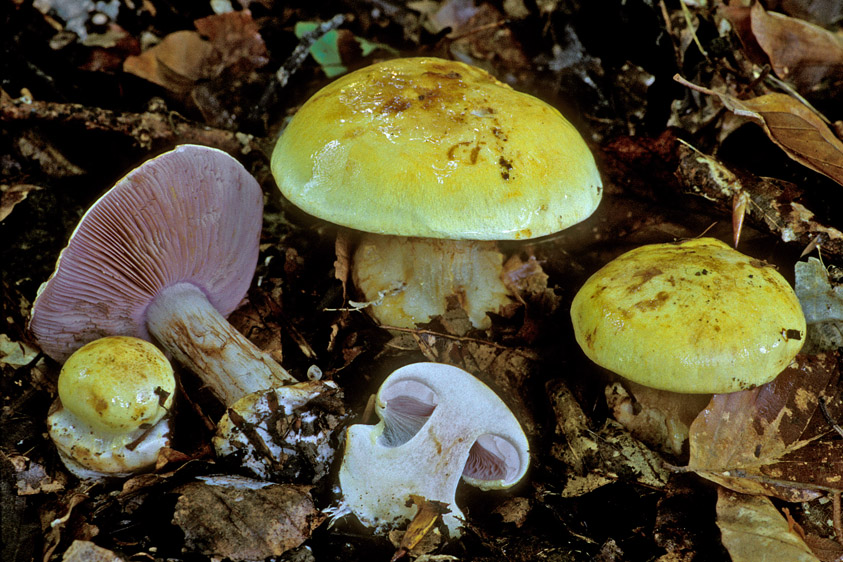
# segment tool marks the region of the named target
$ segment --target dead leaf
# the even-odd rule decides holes
[[[843,346],[843,286],[830,283],[828,271],[817,258],[811,257],[807,261],[795,263],[795,290],[807,322],[807,337],[803,353],[818,351],[834,350]]]
[[[805,543],[789,526],[785,519],[768,498],[757,496],[740,494],[721,487],[718,491],[717,514],[717,524],[721,531],[722,540],[730,555],[733,562],[755,562],[759,560],[759,553],[763,553],[763,561],[768,562],[821,562]]]
[[[809,547],[814,554],[823,562],[841,562],[843,559],[843,545],[839,542],[825,537],[807,533],[803,528],[791,515],[789,509],[786,507],[782,509],[787,521],[789,528],[799,536]]]
[[[607,484],[619,481],[631,481],[654,488],[663,488],[668,479],[669,474],[659,456],[634,438],[619,424],[613,420],[608,420],[600,430],[594,431],[589,427],[587,418],[571,392],[561,380],[548,382],[547,389],[556,419],[556,435],[562,439],[551,446],[551,456],[560,461],[568,468],[568,478],[561,493],[562,497],[578,497]]]
[[[780,78],[790,81],[801,91],[809,91],[828,78],[840,79],[843,71],[843,38],[821,27],[805,21],[778,13],[766,11],[760,2],[756,2],[750,10],[751,28],[754,36],[760,46],[768,56],[773,70]]]
[[[612,383],[606,387],[605,392],[607,403],[615,419],[628,430],[635,438],[660,451],[676,456],[681,454],[688,435],[689,427],[693,420],[709,401],[711,395],[682,394],[654,389],[628,381]]]
[[[740,100],[729,95],[695,85],[677,76],[674,79],[687,86],[707,94],[718,96],[725,106],[737,115],[744,117],[761,126],[772,141],[785,151],[790,158],[832,179],[838,183],[843,184],[843,142],[835,136],[823,117],[798,100],[786,94],[772,93],[746,100]]]
[[[12,455],[8,458],[15,470],[15,475],[17,490],[17,494],[22,496],[43,493],[53,493],[63,491],[67,483],[63,472],[57,473],[55,478],[49,475],[41,464],[33,461],[27,457],[22,455]]]
[[[124,559],[113,552],[107,549],[98,546],[92,542],[80,540],[74,540],[62,556],[62,562],[124,562]]]
[[[39,185],[24,184],[8,185],[4,184],[0,186],[0,222],[4,220],[12,211],[16,205],[26,199],[30,192],[42,189]]]
[[[417,506],[417,512],[405,531],[402,535],[396,551],[389,562],[394,562],[408,554],[417,556],[431,552],[441,543],[441,535],[437,533],[436,525],[442,521],[441,516],[450,511],[446,503],[428,500],[422,496],[410,494],[410,502]]]
[[[123,64],[123,70],[157,84],[178,95],[184,96],[190,92],[198,80],[210,77],[213,63],[214,47],[197,32],[190,30],[182,30],[167,35],[158,44],[139,55],[127,57]]]
[[[526,521],[529,514],[532,508],[531,502],[529,498],[521,497],[515,497],[509,499],[494,509],[493,512],[500,515],[504,523],[509,523],[514,524],[517,528],[521,528]]]
[[[217,558],[229,558],[235,561],[250,560],[262,560],[271,556],[279,556],[288,550],[297,547],[310,537],[312,531],[324,520],[324,516],[315,508],[307,486],[283,485],[231,476],[201,477],[202,482],[191,482],[176,489],[179,495],[172,521],[184,531],[186,548]]]
[[[235,76],[260,68],[267,64],[269,60],[267,49],[259,32],[259,28],[249,10],[242,10],[213,15],[196,20],[194,24],[199,33],[208,38],[216,53],[214,64],[211,70],[211,76],[218,76],[225,70]]]
[[[714,157],[700,152],[682,141],[679,146],[679,162],[676,174],[685,192],[704,197],[713,202],[720,211],[731,214],[735,197],[745,193],[750,197],[745,209],[747,218],[755,227],[767,230],[787,242],[799,242],[804,248],[819,238],[824,255],[836,257],[843,255],[843,232],[817,219],[812,212],[799,202],[803,197],[803,191],[795,184],[778,179],[761,177],[736,169],[728,168]]]
[[[838,355],[829,353],[815,356],[798,355],[794,363],[773,381],[754,389],[728,394],[715,395],[708,406],[691,425],[689,469],[706,478],[738,492],[769,495],[788,501],[806,501],[819,496],[824,491],[843,489],[843,441],[836,439],[822,440],[831,430],[819,407],[819,400],[824,400],[831,417],[839,417],[843,411],[839,386],[840,375],[837,365]]]

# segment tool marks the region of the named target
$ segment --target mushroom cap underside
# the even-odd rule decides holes
[[[462,63],[433,58],[421,57],[397,59],[375,64],[343,76],[316,93],[298,111],[278,141],[272,156],[272,172],[283,194],[303,211],[339,225],[374,233],[450,239],[526,239],[554,233],[587,218],[596,209],[602,194],[602,183],[592,155],[578,132],[555,108],[530,95],[513,90],[483,70]]]
[[[665,390],[689,393],[721,393],[742,390],[769,382],[789,364],[804,342],[806,325],[799,301],[787,281],[769,264],[740,253],[719,240],[703,238],[683,242],[642,246],[620,256],[607,264],[588,279],[572,301],[571,315],[577,341],[587,356],[597,364],[640,384]]]
[[[238,306],[248,290],[258,258],[258,243],[262,222],[263,194],[257,182],[237,160],[220,150],[196,145],[183,145],[144,163],[129,173],[99,199],[83,216],[60,255],[55,272],[41,287],[32,309],[31,328],[44,352],[60,362],[84,344],[107,335],[129,335],[150,339],[145,324],[145,309],[160,290],[176,283],[189,282],[200,288],[218,311],[226,317]]]
[[[472,375],[456,367],[434,363],[416,363],[398,369],[384,381],[378,393],[377,412],[382,421],[373,426],[354,425],[347,430],[345,451],[340,473],[340,483],[345,500],[363,523],[370,526],[390,526],[412,517],[415,508],[407,504],[408,497],[415,495],[447,504],[452,512],[443,518],[453,534],[457,532],[463,515],[455,503],[455,491],[460,478],[484,489],[511,487],[523,477],[529,465],[529,444],[516,418],[496,394]],[[478,466],[491,463],[497,466],[490,471]]]

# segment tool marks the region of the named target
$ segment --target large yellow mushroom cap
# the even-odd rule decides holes
[[[434,238],[495,240],[532,238],[556,232],[587,218],[597,208],[603,188],[592,154],[574,127],[553,107],[532,96],[514,90],[486,72],[466,64],[434,58],[402,58],[368,66],[343,77],[323,88],[300,108],[277,143],[272,156],[272,172],[283,194],[305,212],[340,225],[375,233]]]
[[[742,390],[769,382],[785,368],[799,351],[804,341],[806,325],[800,304],[789,284],[773,267],[734,250],[719,240],[702,238],[675,244],[647,245],[623,254],[606,265],[587,280],[573,300],[571,314],[577,340],[588,357],[596,363],[631,380],[653,388],[686,393],[722,393]]]
[[[99,339],[85,345],[71,355],[62,367],[58,383],[59,397],[63,406],[92,427],[109,432],[126,432],[153,425],[163,417],[172,401],[175,384],[173,369],[164,354],[151,343],[137,338],[124,336],[114,336]]]

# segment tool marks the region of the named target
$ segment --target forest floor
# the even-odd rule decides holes
[[[100,560],[390,560],[396,553],[419,560],[609,561],[720,561],[843,560],[840,492],[843,488],[840,363],[843,303],[835,288],[843,258],[843,101],[843,5],[802,0],[637,0],[594,2],[571,0],[454,0],[313,2],[262,0],[171,2],[164,0],[5,0],[0,8],[0,275],[2,286],[0,341],[0,541],[3,561]],[[103,481],[80,481],[65,469],[47,433],[46,417],[56,397],[60,364],[42,353],[28,326],[32,303],[79,220],[100,195],[140,163],[185,142],[220,148],[238,159],[260,183],[266,197],[259,264],[246,302],[229,320],[301,380],[313,364],[342,391],[330,444],[337,452],[324,477],[305,481],[270,478],[279,485],[306,485],[307,525],[278,530],[275,500],[259,495],[203,495],[209,477],[255,477],[236,464],[215,457],[210,438],[224,409],[187,369],[180,369],[173,442],[152,473]],[[432,56],[471,63],[558,108],[580,132],[597,160],[605,188],[600,208],[587,220],[553,236],[501,244],[518,307],[493,317],[490,329],[473,328],[458,307],[416,329],[386,330],[353,306],[346,251],[357,238],[300,211],[280,195],[269,170],[269,154],[288,120],[313,93],[344,72],[398,56]],[[746,391],[669,404],[641,389],[622,391],[619,379],[589,361],[576,343],[568,310],[579,287],[601,266],[635,246],[708,236],[733,244],[740,223],[739,251],[774,267],[794,286],[808,317],[808,344],[776,382]],[[513,490],[480,492],[461,485],[456,500],[468,518],[462,537],[446,541],[436,529],[404,553],[400,533],[374,534],[347,517],[330,517],[339,502],[337,475],[344,427],[365,420],[368,399],[393,369],[420,360],[460,366],[493,387],[515,412],[531,441],[531,468]]]

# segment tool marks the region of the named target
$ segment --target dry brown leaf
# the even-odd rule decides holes
[[[837,353],[812,356],[797,355],[796,361],[772,382],[751,390],[714,396],[708,406],[691,425],[689,469],[706,478],[738,492],[769,495],[788,501],[806,501],[821,495],[823,491],[843,489],[843,441],[836,439],[820,440],[832,430],[818,405],[823,400],[831,416],[839,416],[843,411]]]
[[[741,494],[722,488],[718,489],[717,515],[717,524],[721,531],[722,542],[729,552],[733,562],[756,562],[762,558],[766,562],[820,562],[801,538],[791,528],[786,520],[768,498]]]
[[[737,115],[744,117],[762,126],[769,138],[787,153],[790,158],[826,176],[843,185],[843,143],[832,131],[820,115],[793,97],[779,93],[772,93],[746,100],[740,100],[729,95],[695,85],[677,76],[675,79],[687,86],[707,94],[718,96],[725,106]]]
[[[600,430],[594,431],[589,427],[588,420],[571,392],[561,380],[548,382],[547,390],[557,422],[556,433],[561,440],[551,445],[551,456],[565,465],[568,469],[567,480],[561,493],[562,497],[578,497],[607,484],[619,481],[633,481],[652,488],[663,488],[668,479],[669,475],[660,457],[634,438],[617,422],[609,419]]]
[[[811,23],[775,12],[767,12],[761,3],[757,2],[751,7],[750,16],[752,33],[760,46],[768,56],[773,70],[780,78],[790,81],[801,91],[808,91],[830,77],[840,78],[843,71],[843,38]]]
[[[42,189],[40,186],[28,184],[5,185],[0,185],[0,222],[4,220],[12,211],[15,206],[26,198],[30,192]]]
[[[197,80],[210,77],[210,61],[214,51],[213,46],[194,31],[184,30],[172,33],[163,38],[161,42],[137,56],[127,57],[123,65],[123,70],[157,84],[178,95],[184,95],[190,92]]]
[[[203,36],[208,38],[218,54],[216,68],[211,72],[215,76],[221,73],[223,69],[227,69],[235,75],[239,75],[264,66],[269,60],[265,44],[259,32],[259,28],[248,10],[242,10],[213,15],[194,21],[196,28]]]
[[[184,96],[191,92],[198,81],[219,77],[224,71],[236,76],[265,65],[268,61],[266,48],[249,11],[240,11],[211,16],[195,21],[198,31],[181,30],[167,35],[156,45],[137,56],[128,56],[123,64],[123,70],[157,84],[180,96]]]
[[[92,542],[81,540],[74,540],[64,553],[62,559],[63,562],[124,562],[124,559],[113,552],[104,548],[98,546]]]
[[[406,529],[390,562],[394,562],[419,548],[426,538],[429,542],[431,538],[442,538],[434,533],[437,523],[441,522],[441,516],[450,511],[446,503],[428,500],[422,496],[411,494],[410,500],[418,509],[415,516]],[[433,549],[422,549],[418,554],[426,553]],[[438,546],[440,540],[435,540],[433,547]]]
[[[175,489],[180,493],[172,521],[184,530],[186,547],[209,556],[234,560],[262,560],[271,556],[277,556],[298,546],[310,537],[312,531],[324,520],[324,516],[315,508],[307,486],[283,485],[237,477],[203,477],[201,482],[192,482]]]

